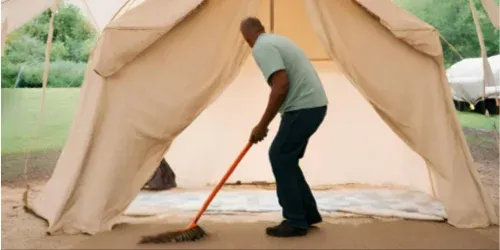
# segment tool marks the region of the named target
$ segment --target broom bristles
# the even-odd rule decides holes
[[[154,244],[169,243],[184,242],[195,241],[200,239],[204,237],[207,233],[198,225],[194,227],[183,231],[166,232],[151,236],[146,236],[142,238],[139,244]]]

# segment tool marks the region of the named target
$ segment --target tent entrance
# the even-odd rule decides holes
[[[328,217],[350,216],[357,214],[431,220],[442,220],[446,218],[442,205],[433,197],[426,165],[423,159],[406,145],[383,121],[368,102],[337,68],[333,61],[325,62],[313,62],[324,84],[330,103],[326,121],[312,138],[301,164],[306,178],[313,189],[322,213]],[[195,213],[210,191],[207,187],[215,185],[222,176],[247,140],[248,134],[265,107],[269,90],[251,56],[235,80],[215,102],[211,105],[175,140],[167,154],[168,158],[177,174],[177,182],[182,189],[156,193],[140,192],[124,215],[140,215],[151,214],[158,216],[173,213]],[[247,213],[258,214],[259,218],[280,211],[274,191],[254,185],[224,187],[207,212],[215,214],[232,214]],[[252,148],[227,183],[274,183],[268,159],[267,151],[279,125],[279,116],[271,124],[269,137]]]
[[[350,183],[357,183],[375,186],[391,186],[406,187],[432,195],[432,190],[426,163],[420,156],[406,145],[388,126],[331,59],[317,36],[309,19],[304,0],[272,0],[261,1],[258,16],[269,31],[272,23],[274,32],[288,37],[304,50],[315,66],[323,82],[330,102],[327,116],[322,126],[311,140],[301,165],[311,187],[326,186]],[[244,145],[252,128],[261,116],[267,102],[269,89],[253,59],[250,55],[237,77],[214,102],[205,109],[174,141],[166,156],[176,171],[179,187],[197,187],[216,184]],[[279,124],[278,116],[270,126],[269,138],[252,148],[228,182],[274,182],[268,159],[268,149]]]
[[[403,142],[387,125],[357,90],[336,67],[334,62],[314,62],[325,87],[330,103],[325,121],[316,134],[312,137],[301,166],[311,187],[327,186],[350,183],[357,183],[375,186],[391,186],[406,187],[432,194],[427,167],[423,159]],[[211,105],[187,128],[174,141],[166,156],[177,175],[177,179],[179,187],[201,187],[217,183],[246,142],[252,128],[265,108],[269,90],[251,56],[238,76],[219,98]],[[253,147],[230,178],[228,182],[275,182],[268,159],[268,149],[280,123],[278,116],[270,126],[269,138]]]

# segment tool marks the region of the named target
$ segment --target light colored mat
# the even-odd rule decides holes
[[[370,189],[362,190],[347,189],[345,190],[337,190],[317,191],[313,192],[317,202],[318,207],[322,213],[335,214],[339,212],[348,212],[357,214],[378,216],[428,220],[444,220],[446,216],[443,205],[424,193],[416,191],[395,189]],[[156,192],[141,192],[126,210],[125,215],[139,216],[144,215],[153,215],[176,212],[197,211],[202,205],[209,193],[208,191],[192,191],[178,192],[172,191]],[[222,190],[216,196],[207,210],[208,214],[229,213],[264,213],[281,211],[276,195],[275,190],[232,190],[228,191]]]

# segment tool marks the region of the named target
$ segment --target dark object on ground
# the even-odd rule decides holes
[[[168,190],[176,187],[175,174],[168,163],[163,158],[159,166],[153,175],[150,179],[146,184],[143,189],[158,191],[161,190]]]
[[[466,102],[463,102],[454,100],[455,109],[459,111],[463,111],[472,112],[482,114],[484,114],[487,109],[490,115],[498,115],[500,110],[500,108],[496,104],[496,100],[494,99],[486,99],[485,101],[481,101],[479,102],[475,105],[475,109],[473,110],[470,109],[470,105]]]

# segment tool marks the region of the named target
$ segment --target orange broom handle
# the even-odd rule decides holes
[[[202,215],[206,210],[211,202],[218,192],[222,187],[235,169],[249,150],[253,144],[252,142],[248,142],[244,149],[242,150],[236,159],[222,178],[204,203],[202,207],[194,219],[190,224],[188,228],[194,227]]]

